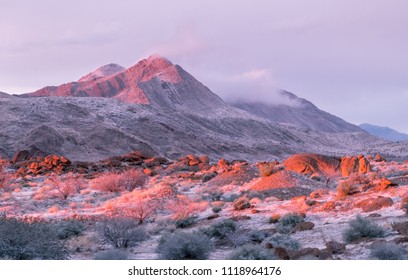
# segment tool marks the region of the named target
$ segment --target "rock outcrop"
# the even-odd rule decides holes
[[[340,161],[338,158],[317,154],[297,154],[290,157],[282,163],[286,169],[305,175],[316,178],[321,177],[331,177],[339,175]]]
[[[373,171],[369,162],[363,155],[358,155],[360,156],[353,156],[345,157],[341,158],[340,168],[342,177],[347,177],[351,175],[353,173],[367,173]]]

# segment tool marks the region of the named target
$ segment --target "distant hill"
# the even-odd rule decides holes
[[[4,92],[1,92],[0,90],[0,98],[8,98],[12,97],[12,96]]]
[[[256,102],[240,101],[232,102],[231,104],[236,107],[249,112],[257,116],[262,117],[277,123],[287,123],[317,131],[336,133],[349,132],[361,132],[362,130],[356,125],[349,123],[338,117],[324,111],[316,107],[314,104],[307,100],[299,97],[292,93],[283,90],[279,92],[280,96],[289,100],[296,105],[282,104],[274,104],[262,102]]]
[[[383,139],[396,142],[397,141],[408,141],[408,134],[402,133],[395,130],[391,128],[387,127],[374,125],[364,123],[366,124],[360,124],[359,127],[361,128],[372,135]]]

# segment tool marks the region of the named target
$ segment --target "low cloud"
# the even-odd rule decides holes
[[[300,106],[299,102],[288,97],[282,94],[269,69],[263,69],[259,68],[250,70],[233,76],[227,77],[222,81],[215,82],[217,93],[228,102],[260,102],[272,105],[277,105]]]

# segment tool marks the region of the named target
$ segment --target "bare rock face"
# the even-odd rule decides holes
[[[95,97],[113,98],[126,103],[150,105],[157,107],[175,109],[198,113],[202,113],[206,111],[210,112],[221,107],[226,106],[226,103],[179,66],[173,64],[168,60],[159,56],[152,56],[142,60],[128,69],[126,69],[116,64],[110,64],[103,66],[81,78],[79,81],[56,86],[46,87],[35,92],[27,94],[24,96],[37,97],[54,96]]]
[[[341,158],[341,162],[340,166],[341,174],[344,177],[348,177],[350,174],[359,172],[360,173],[366,173],[371,172],[372,168],[369,162],[364,156],[360,155],[359,156],[345,157]]]
[[[287,170],[289,170],[305,175],[311,176],[316,176],[330,177],[338,175],[340,164],[340,160],[337,158],[323,155],[315,154],[297,154],[292,156],[283,162],[283,164]]]
[[[12,164],[16,164],[15,163],[28,160],[32,157],[31,153],[27,150],[21,150],[23,151],[18,151],[13,157],[11,161]]]

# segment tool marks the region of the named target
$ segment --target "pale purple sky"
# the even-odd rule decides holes
[[[0,0],[0,91],[11,93],[29,92],[48,85],[56,85],[75,80],[100,66],[113,62],[128,67],[153,53],[161,54],[184,68],[215,92],[224,98],[249,95],[272,99],[276,88],[282,88],[309,100],[322,109],[357,124],[364,122],[389,126],[408,133],[408,2],[403,0],[292,0],[219,0],[137,1],[123,0],[119,1],[83,0],[57,1],[53,0],[19,1]]]

